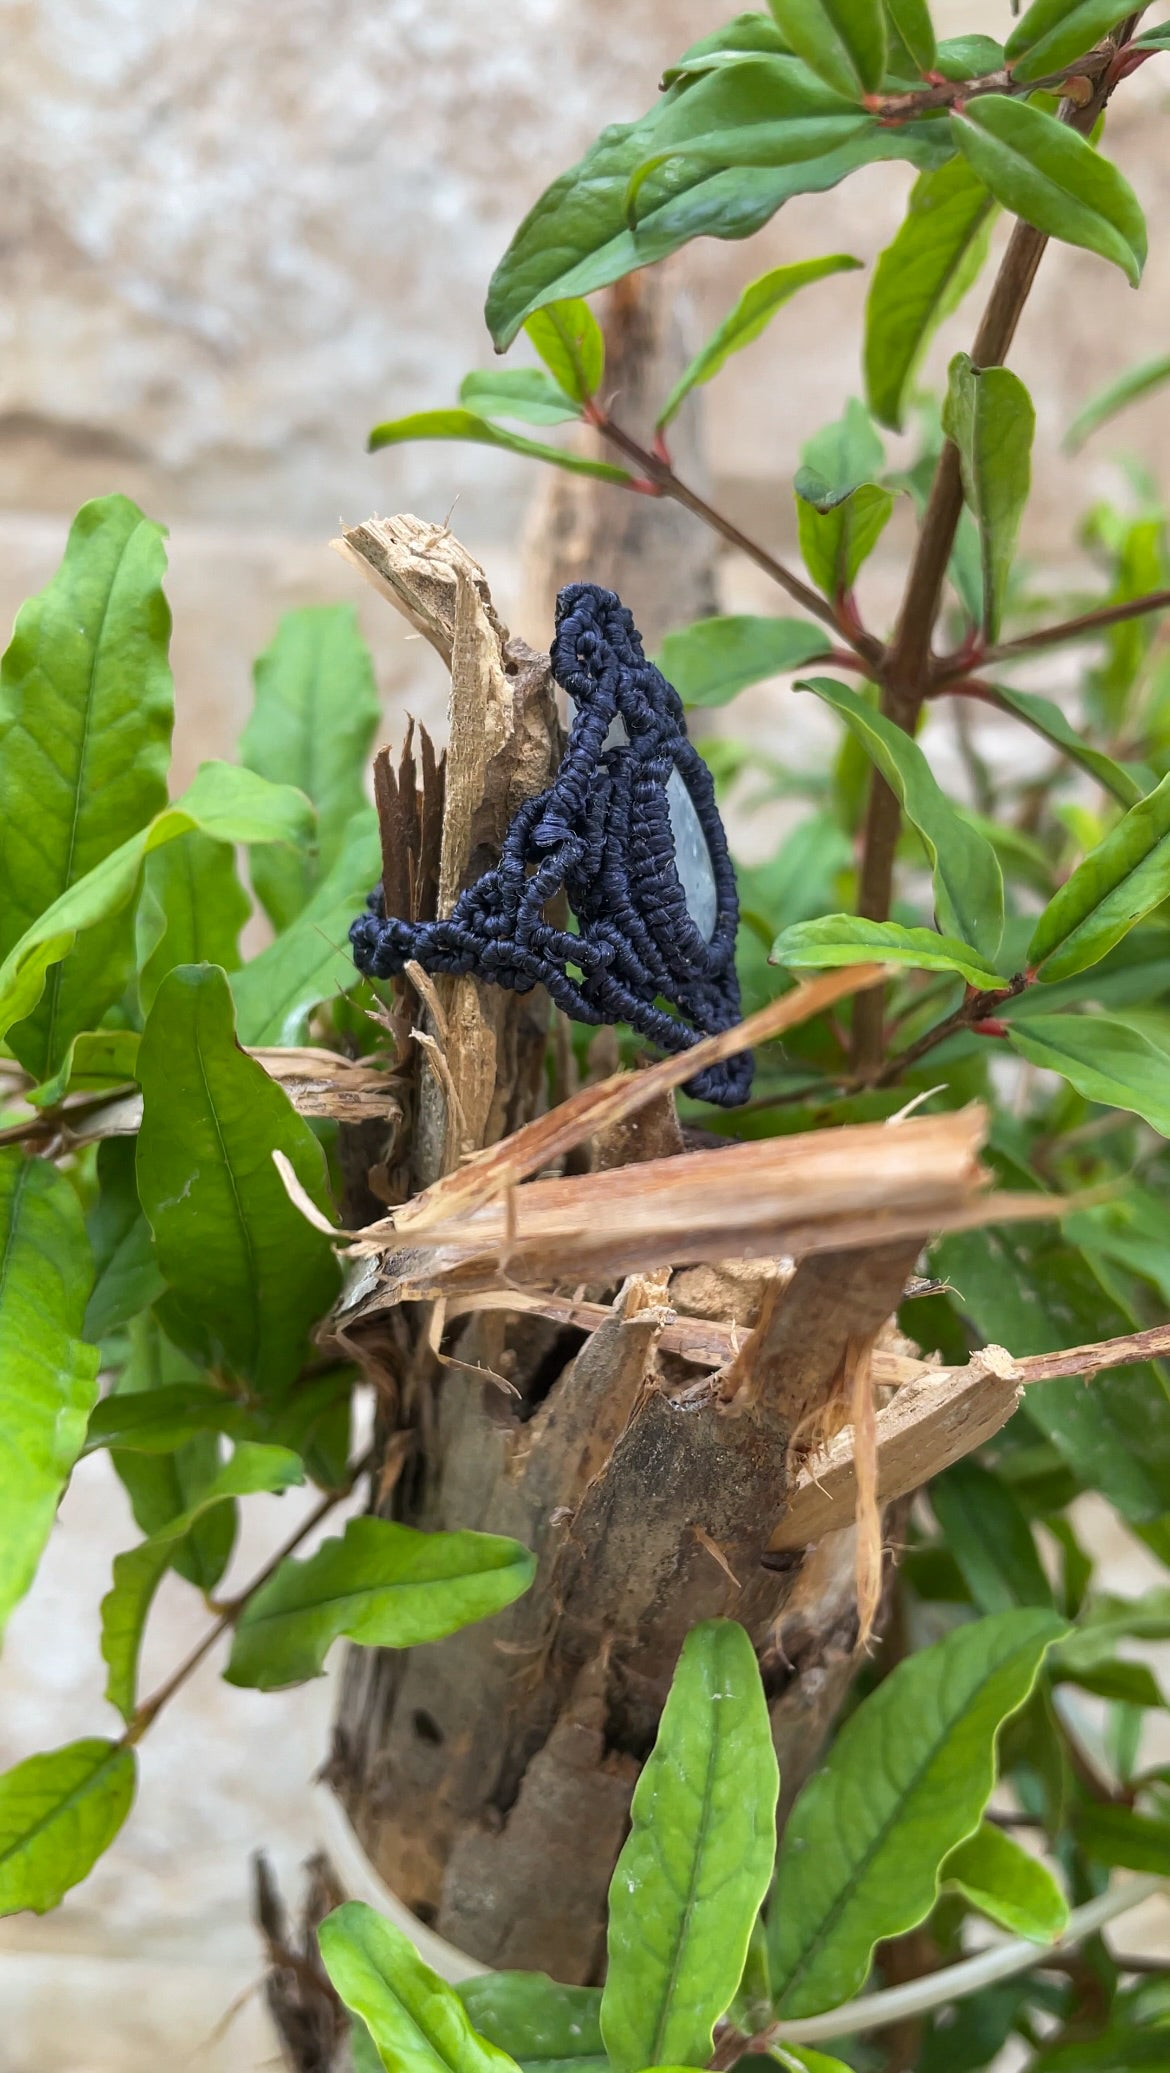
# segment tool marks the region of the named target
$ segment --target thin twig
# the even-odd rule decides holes
[[[188,1680],[224,1633],[233,1627],[248,1603],[289,1556],[296,1550],[337,1504],[350,1495],[357,1482],[374,1467],[375,1455],[372,1447],[351,1467],[344,1484],[334,1491],[325,1493],[320,1502],[238,1596],[228,1603],[217,1620],[187,1657],[153,1694],[137,1707],[122,1739],[124,1746],[132,1746],[138,1742],[162,1709]]]
[[[948,658],[941,662],[932,680],[932,689],[952,688],[956,679],[966,678],[971,669],[1014,659],[1053,646],[1092,636],[1115,625],[1146,615],[1170,609],[1170,589],[1162,589],[1132,600],[1098,608],[1069,620],[1010,640],[963,658]]]
[[[882,1088],[897,1082],[909,1068],[952,1036],[994,1022],[998,1008],[1025,991],[1030,982],[1026,974],[1016,974],[1006,987],[982,991],[970,990],[959,1007],[894,1058],[886,1062],[879,1071],[860,1082],[867,1088]],[[987,1035],[1003,1034],[1001,1030],[991,1025],[980,1032]]]

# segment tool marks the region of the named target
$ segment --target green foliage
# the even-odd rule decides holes
[[[893,429],[902,429],[907,397],[921,358],[938,324],[958,305],[982,268],[996,204],[986,185],[961,156],[932,171],[921,173],[912,190],[904,222],[876,265],[866,307],[864,357],[867,399],[876,418]]]
[[[952,361],[943,419],[944,430],[959,450],[965,497],[978,526],[981,549],[984,632],[989,642],[997,638],[1020,522],[1029,492],[1035,414],[1025,386],[1007,368],[976,369],[968,355],[960,354]]]
[[[132,1748],[97,1738],[79,1741],[52,1752],[27,1759],[0,1777],[0,1916],[30,1910],[43,1914],[57,1905],[67,1891],[82,1880],[116,1836],[128,1814],[135,1790],[136,1762]]]
[[[249,1384],[263,1397],[287,1389],[304,1358],[310,1327],[328,1308],[339,1283],[331,1246],[291,1202],[273,1161],[273,1151],[283,1152],[304,1188],[323,1210],[326,1205],[325,1166],[319,1145],[282,1090],[236,1045],[231,998],[224,975],[213,966],[180,967],[165,979],[148,1019],[138,1063],[144,1110],[136,1163],[140,1195],[167,1288],[158,1312],[170,1336],[192,1359]]]
[[[277,930],[285,929],[302,912],[343,851],[351,824],[365,803],[365,772],[380,710],[370,658],[350,606],[304,608],[284,616],[273,642],[255,662],[255,706],[239,745],[243,765],[270,781],[299,788],[311,801],[317,813],[315,844],[294,849],[261,847],[251,853],[251,875],[258,897]],[[226,961],[207,951],[171,962]]]
[[[837,254],[823,259],[800,262],[771,270],[747,287],[734,307],[683,372],[660,411],[657,422],[660,429],[670,423],[686,396],[696,387],[710,381],[730,357],[761,336],[778,310],[805,286],[836,273],[857,269],[862,263],[846,255]]]
[[[394,2073],[509,2073],[514,2061],[474,2031],[459,1996],[418,1958],[407,1936],[364,1903],[346,1902],[323,1922],[318,1933],[321,1955],[331,1981],[342,2002],[364,2021],[383,2064]]]
[[[1004,55],[1017,81],[1028,82],[1040,80],[1090,51],[1131,11],[1119,0],[1033,0],[1004,45]]]
[[[69,1182],[49,1165],[0,1149],[0,1600],[0,1632],[12,1609],[29,1588],[61,1494],[84,1439],[86,1421],[96,1395],[98,1354],[80,1339],[93,1271],[81,1210]]]
[[[881,85],[886,63],[887,45],[882,0],[770,0],[773,14],[790,47],[828,83],[847,96],[856,97]]]
[[[436,1640],[508,1606],[530,1586],[534,1573],[533,1557],[516,1542],[497,1536],[470,1532],[424,1533],[373,1516],[351,1519],[342,1538],[326,1540],[305,1562],[287,1558],[249,1601],[238,1622],[227,1676],[232,1683],[271,1690],[320,1675],[329,1646],[341,1636],[365,1646],[405,1648]]]
[[[752,1646],[743,1628],[729,1621],[709,1621],[692,1629],[684,1645],[652,1751],[635,1787],[630,1832],[617,1863],[610,1890],[608,1964],[600,2021],[610,2064],[620,2073],[657,2065],[704,2065],[711,2053],[713,2027],[739,1986],[753,1923],[770,1881],[775,1850],[775,1810],[779,1781],[766,1703]]]
[[[363,804],[350,821],[339,854],[301,912],[277,938],[231,978],[240,1040],[251,1046],[293,1046],[306,1042],[311,1015],[321,1004],[353,990],[360,984],[348,942],[348,928],[382,869],[375,811]]]
[[[795,619],[739,615],[701,620],[664,638],[658,664],[688,707],[715,707],[724,705],[742,689],[769,676],[797,668],[826,654],[829,642],[823,630],[809,622]]]
[[[457,440],[496,447],[516,454],[545,461],[570,472],[617,484],[627,484],[632,480],[629,471],[609,462],[590,460],[563,449],[542,444],[501,428],[498,424],[467,408],[449,408],[416,413],[401,419],[378,424],[369,434],[369,448],[372,453],[393,445],[422,439]]]
[[[1137,802],[1102,842],[1090,852],[1058,892],[1038,920],[1028,947],[1028,961],[1049,984],[1083,971],[1098,961],[1170,893],[1170,776],[1153,793]]]
[[[794,969],[826,969],[865,961],[904,966],[921,970],[958,973],[971,985],[984,990],[1005,984],[1000,975],[965,943],[925,928],[908,928],[893,922],[872,922],[853,915],[833,914],[791,924],[776,938],[770,961]]]
[[[777,2013],[785,2016],[813,2014],[847,2000],[863,1981],[874,1945],[925,1920],[936,1899],[940,1868],[952,1849],[975,1831],[993,1784],[995,1738],[1003,1723],[1028,1697],[1045,1651],[1062,1633],[1061,1623],[1050,1611],[1011,1610],[960,1628],[898,1666],[845,1724],[824,1764],[801,1793],[782,1837],[768,1919],[769,1967]]]
[[[578,404],[592,397],[601,385],[605,366],[605,343],[601,327],[586,302],[580,299],[567,299],[545,306],[527,319],[524,327],[526,335],[560,388]]]
[[[1120,267],[1135,287],[1140,280],[1148,245],[1141,207],[1124,177],[1075,132],[1036,105],[998,95],[985,95],[969,103],[963,115],[950,118],[956,142],[974,170],[1000,204],[1048,235],[1096,253]]]
[[[1131,368],[1097,392],[1080,410],[1065,435],[1065,447],[1071,453],[1077,453],[1091,435],[1129,405],[1159,388],[1170,378],[1170,355],[1158,355]]]
[[[537,2073],[537,2069],[576,2069],[576,2073],[604,2073],[608,2064],[600,2027],[600,1989],[561,1985],[542,1973],[507,1972],[479,1974],[457,1985],[456,1991],[477,2033],[510,2056],[528,2073]]]
[[[1004,1830],[986,1821],[943,1861],[942,1882],[957,1889],[969,1903],[1012,1934],[1041,1943],[1052,1942],[1063,1934],[1068,1922],[1068,1906],[1051,1871]]]

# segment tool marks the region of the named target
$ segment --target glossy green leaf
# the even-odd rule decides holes
[[[1002,937],[1004,912],[1002,871],[990,844],[970,826],[940,791],[923,752],[907,734],[879,713],[858,693],[828,678],[814,678],[797,688],[808,688],[840,714],[901,802],[906,814],[920,834],[931,858],[936,912],[943,932],[969,943],[987,963],[996,958]]]
[[[5,959],[40,916],[152,818],[165,802],[173,703],[168,654],[170,614],[161,586],[166,560],[161,531],[125,497],[113,496],[85,504],[74,522],[61,566],[46,588],[23,607],[0,669],[0,957]],[[9,1040],[21,1063],[38,1079],[49,1077],[76,1032],[94,1027],[118,998],[133,966],[133,934],[128,918],[111,916],[64,962],[56,965],[32,1017],[12,1028]]]
[[[241,1436],[249,1430],[249,1414],[242,1405],[208,1385],[190,1381],[130,1392],[117,1391],[99,1401],[90,1417],[83,1453],[87,1455],[104,1447],[149,1455],[173,1453],[201,1432]],[[173,1511],[164,1521],[164,1526],[179,1512]]]
[[[1048,1611],[1012,1610],[963,1626],[899,1664],[844,1724],[824,1763],[799,1796],[782,1838],[768,1920],[770,1963],[777,2015],[791,2018],[838,2006],[860,1988],[877,1941],[903,1933],[927,1917],[936,1899],[940,1867],[953,1848],[975,1830],[994,1783],[997,1730],[1029,1695],[1045,1651],[1062,1632],[1062,1623]]]
[[[1142,361],[1095,393],[1076,415],[1065,436],[1064,445],[1069,454],[1078,452],[1092,434],[1129,405],[1164,385],[1170,378],[1170,353]]]
[[[922,122],[884,128],[815,80],[799,59],[758,48],[725,51],[726,60],[696,75],[679,75],[640,121],[607,127],[583,159],[558,178],[527,214],[492,278],[485,316],[497,349],[506,349],[529,314],[558,298],[582,296],[663,259],[697,236],[741,239],[760,228],[794,194],[826,191],[861,165],[892,157],[923,166],[953,155],[954,146],[944,126]],[[726,166],[717,159],[679,157],[680,150],[698,138],[720,137],[742,153],[756,150],[751,131],[766,131],[770,149],[805,150],[808,134],[793,134],[798,108],[821,125],[821,155],[779,163]],[[630,229],[628,204],[631,179],[656,154],[672,158],[637,194],[637,231]]]
[[[460,406],[488,419],[502,418],[537,424],[553,424],[580,419],[580,405],[543,369],[519,368],[510,370],[478,370],[468,374],[460,385],[459,396]]]
[[[959,80],[981,78],[1004,68],[1004,53],[1002,44],[980,32],[941,40],[937,46],[936,67],[944,77],[950,80]]]
[[[803,559],[813,581],[830,600],[838,601],[851,589],[861,566],[872,552],[894,509],[893,493],[875,484],[864,484],[839,496],[811,471],[803,468],[796,477],[798,535]]]
[[[605,342],[601,328],[584,299],[572,298],[548,304],[528,317],[524,327],[529,340],[555,380],[570,398],[581,403],[592,397],[602,383],[605,363]]]
[[[226,979],[215,967],[180,967],[163,981],[147,1023],[138,1064],[144,1107],[136,1161],[140,1199],[154,1235],[158,1263],[169,1288],[158,1309],[167,1331],[192,1358],[250,1383],[261,1397],[283,1390],[292,1381],[306,1353],[310,1328],[329,1309],[340,1281],[330,1241],[303,1218],[286,1193],[271,1154],[281,1149],[312,1199],[324,1210],[328,1201],[323,1153],[307,1122],[296,1114],[284,1091],[236,1044],[233,1007]]]
[[[136,1077],[139,1036],[133,1029],[109,1029],[80,1032],[69,1041],[56,1072],[37,1086],[28,1090],[25,1097],[33,1107],[54,1108],[66,1095],[82,1091],[102,1091],[132,1084]]]
[[[146,857],[196,827],[217,840],[233,843],[296,842],[310,837],[315,816],[305,795],[290,787],[270,784],[250,772],[225,763],[211,762],[202,765],[187,792],[64,892],[31,924],[0,965],[0,1037],[41,998],[48,969],[70,952],[75,938],[122,911],[134,897]]]
[[[192,830],[148,855],[136,918],[140,1003],[147,1015],[164,976],[179,964],[213,962],[229,972],[240,967],[239,934],[251,912],[251,904],[237,876],[232,846]]]
[[[1110,30],[1134,10],[1122,0],[1033,0],[1005,43],[1004,54],[1017,82],[1034,82],[1057,72],[1089,53]]]
[[[657,664],[688,707],[719,707],[729,702],[739,691],[756,682],[800,667],[827,654],[831,638],[811,621],[750,615],[734,615],[706,618],[664,637]]]
[[[304,1481],[304,1471],[298,1456],[285,1448],[241,1443],[189,1510],[176,1516],[147,1540],[114,1558],[112,1587],[101,1602],[101,1652],[108,1669],[106,1697],[128,1723],[132,1719],[137,1699],[138,1666],[144,1629],[155,1593],[171,1561],[175,1543],[185,1538],[202,1515],[221,1503],[261,1492],[274,1493]]]
[[[631,1831],[617,1862],[609,1895],[608,1965],[601,2009],[601,2030],[614,2073],[667,2064],[704,2065],[711,2054],[713,2026],[730,2005],[741,1976],[753,1925],[770,1880],[774,1856],[778,1774],[766,1702],[752,1645],[742,1626],[721,1619],[694,1627],[684,1643],[654,1745],[634,1791]]]
[[[841,253],[824,258],[785,265],[774,269],[755,280],[743,292],[735,306],[683,372],[658,416],[657,425],[663,429],[670,423],[688,393],[713,378],[729,358],[759,337],[777,313],[801,288],[834,274],[860,268],[863,262]]]
[[[111,1443],[110,1460],[126,1491],[136,1525],[145,1537],[157,1533],[177,1516],[191,1509],[219,1472],[222,1457],[218,1434],[238,1408],[226,1394],[216,1391],[219,1414],[194,1421],[192,1430],[162,1455]],[[87,1446],[96,1428],[116,1431],[122,1422],[136,1416],[135,1405],[171,1396],[173,1390],[211,1394],[203,1370],[190,1361],[166,1338],[153,1311],[144,1311],[130,1319],[127,1335],[127,1356],[116,1377],[113,1393],[94,1408],[87,1433]],[[226,1501],[198,1518],[185,1538],[172,1544],[171,1567],[204,1594],[214,1591],[225,1572],[234,1547],[238,1523],[236,1506]]]
[[[1075,1813],[1075,1831],[1078,1844],[1085,1853],[1101,1864],[1170,1876],[1170,1818],[1147,1815],[1119,1806],[1084,1804]]]
[[[842,93],[853,96],[880,89],[886,66],[887,42],[882,0],[770,0],[773,16],[792,49],[826,82]]]
[[[1094,252],[1120,266],[1135,287],[1140,280],[1147,249],[1146,225],[1139,202],[1120,172],[1073,129],[1027,101],[987,93],[967,103],[963,115],[949,118],[957,145],[997,200],[1006,208],[1046,234]]]
[[[967,354],[958,354],[951,363],[943,420],[944,430],[959,450],[965,499],[976,520],[980,535],[984,633],[989,642],[998,636],[1021,519],[1030,488],[1035,412],[1028,392],[1018,377],[1005,367],[976,368]]]
[[[612,463],[588,459],[571,451],[545,445],[508,431],[466,409],[453,408],[416,413],[403,419],[380,423],[370,432],[368,446],[371,453],[392,445],[423,439],[457,440],[491,446],[550,463],[571,472],[619,484],[628,484],[632,479],[629,471]]]
[[[772,17],[760,12],[742,12],[691,45],[675,63],[666,67],[661,75],[664,90],[680,79],[701,74],[741,60],[744,56],[761,54],[790,55],[789,47]]]
[[[930,1503],[947,1548],[955,1560],[976,1606],[983,1613],[999,1612],[1014,1606],[1054,1607],[1053,1593],[1038,1555],[1031,1528],[1014,1494],[1004,1481],[972,1459],[960,1460],[930,1483]]]
[[[1009,710],[1091,776],[1126,807],[1135,804],[1142,796],[1141,789],[1128,771],[1103,752],[1090,746],[1068,720],[1059,706],[1043,696],[1004,685],[996,685],[993,692],[996,703]]]
[[[1137,802],[1064,883],[1037,921],[1028,949],[1028,963],[1047,982],[1068,978],[1098,962],[1132,927],[1170,895],[1170,780],[1168,776],[1152,793]]]
[[[45,1161],[0,1149],[0,1597],[0,1631],[31,1583],[61,1495],[84,1440],[86,1423],[97,1393],[98,1352],[79,1338],[94,1271],[78,1197],[67,1179]]]
[[[0,1916],[31,1910],[41,1915],[55,1907],[67,1891],[84,1879],[122,1827],[133,1799],[136,1779],[134,1750],[97,1738],[79,1741],[52,1752],[31,1757],[0,1777]]]
[[[833,914],[787,926],[776,939],[769,961],[793,969],[825,969],[863,962],[875,962],[933,971],[953,971],[981,990],[991,990],[1009,983],[965,943],[926,928],[908,928],[892,922],[875,922],[847,914]]]
[[[932,1270],[961,1291],[961,1306],[986,1340],[1007,1346],[1015,1356],[1053,1351],[1121,1335],[1135,1329],[1135,1319],[1104,1292],[1085,1256],[1041,1226],[1031,1231],[1019,1226],[950,1235],[931,1251]],[[1139,1522],[1155,1519],[1170,1510],[1170,1396],[1158,1372],[1148,1363],[1096,1373],[1090,1386],[1074,1375],[1027,1390],[1023,1415],[1049,1439],[1086,1487],[1099,1491],[1128,1519]]]
[[[382,870],[376,813],[365,807],[351,821],[341,850],[333,865],[295,920],[264,950],[231,979],[241,1041],[251,1046],[294,1046],[306,1042],[310,1015],[317,1005],[353,990],[360,983],[347,932]]]
[[[317,812],[317,842],[290,848],[257,847],[250,856],[251,877],[258,897],[278,932],[301,913],[342,852],[352,821],[366,806],[365,772],[380,711],[371,658],[350,605],[305,607],[283,616],[272,644],[257,659],[254,670],[254,707],[240,743],[241,763],[271,782],[296,787],[309,798]],[[207,952],[194,953],[183,962],[225,962]]]
[[[923,75],[929,74],[936,67],[937,45],[928,0],[885,0],[885,12],[892,27]]]
[[[939,323],[957,306],[978,275],[986,254],[995,203],[985,184],[961,156],[935,170],[921,173],[912,189],[905,219],[891,244],[882,252],[875,269],[866,308],[864,360],[867,399],[876,417],[891,429],[902,429],[907,398],[922,356]]]
[[[318,1931],[319,1950],[329,1978],[344,2005],[363,2020],[389,2073],[514,2073],[513,2060],[476,2033],[456,1991],[425,1965],[404,1933],[363,1902],[345,1902],[322,1922]]]
[[[330,1645],[342,1636],[363,1646],[406,1648],[433,1641],[504,1609],[529,1588],[535,1571],[534,1558],[514,1540],[475,1532],[425,1533],[374,1516],[351,1519],[342,1538],[329,1538],[305,1562],[288,1558],[248,1604],[238,1622],[227,1676],[232,1683],[273,1690],[320,1674]]]
[[[941,1873],[943,1884],[955,1887],[970,1904],[1011,1933],[1042,1944],[1053,1942],[1063,1934],[1068,1922],[1068,1905],[1052,1872],[1004,1830],[986,1821],[945,1859]]]
[[[884,445],[866,406],[858,397],[850,397],[840,418],[822,426],[803,442],[799,453],[804,470],[822,479],[826,499],[839,501],[850,491],[877,478],[885,467]]]
[[[87,1220],[94,1265],[94,1280],[84,1317],[84,1336],[95,1344],[110,1335],[155,1301],[165,1285],[154,1257],[153,1241],[138,1199],[135,1165],[135,1142],[129,1138],[110,1138],[99,1146],[97,1156],[98,1195]]]
[[[1061,1074],[1087,1099],[1138,1114],[1162,1135],[1170,1138],[1170,1056],[1143,1033],[1118,1019],[1095,1015],[1064,1014],[1028,1015],[1008,1027],[1013,1049],[1033,1064]]]
[[[600,1989],[560,1984],[541,1972],[509,1972],[480,1974],[457,1984],[455,1990],[478,2034],[511,2056],[527,2073],[607,2073],[608,2064],[600,2029]]]

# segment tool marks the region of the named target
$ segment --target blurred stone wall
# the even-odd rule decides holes
[[[524,209],[606,121],[636,115],[650,100],[662,64],[732,10],[716,0],[517,0],[493,10],[478,0],[280,0],[6,0],[0,95],[0,620],[49,575],[78,502],[120,487],[171,528],[180,778],[202,754],[230,752],[247,709],[250,661],[291,603],[354,596],[375,653],[391,736],[410,706],[440,726],[444,685],[434,657],[326,548],[337,521],[400,508],[451,521],[486,564],[506,612],[522,595],[523,534],[535,479],[525,464],[475,448],[429,445],[365,456],[366,431],[378,418],[452,401],[462,372],[491,358],[480,315],[487,276]],[[50,1921],[9,1923],[0,1934],[0,2073],[227,2073],[272,2063],[274,2047],[255,1990],[261,1965],[247,1921],[247,1852],[268,1844],[286,1880],[317,1834],[309,1779],[327,1750],[327,1686],[272,1697],[227,1690],[208,1667],[145,1742],[142,1798],[121,1839],[90,1880]],[[775,547],[792,550],[790,479],[802,439],[858,389],[857,322],[866,280],[855,274],[814,288],[704,394],[714,497]],[[1072,464],[1056,450],[1067,417],[1108,373],[1165,347],[1170,317],[1170,250],[1157,246],[1140,296],[1100,260],[1058,249],[1047,257],[1015,356],[1039,404],[1038,489],[1026,545],[1067,565],[1075,514],[1118,480],[1105,447]],[[113,1553],[134,1538],[124,1497],[100,1457],[79,1471],[37,1589],[18,1615],[0,1674],[0,1763],[107,1726],[95,1616]],[[796,202],[749,245],[698,244],[671,263],[671,278],[701,334],[754,275],[786,260],[843,249],[870,260],[896,227],[909,175],[877,167],[832,195]],[[1150,65],[1124,94],[1112,141],[1156,227],[1170,216],[1169,66]],[[807,755],[816,716],[775,690],[749,693],[733,723],[786,754]],[[169,1579],[147,1645],[155,1678],[186,1653],[205,1617],[191,1591]],[[1170,394],[1127,418],[1121,442],[1170,478]],[[288,1531],[292,1497],[254,1504],[240,1578]],[[892,610],[904,534],[895,522],[866,581],[875,621]],[[936,0],[940,23],[1003,32],[1007,0]],[[759,574],[732,559],[722,569],[727,603],[766,611],[772,602]],[[971,330],[961,313],[931,356],[936,369]]]

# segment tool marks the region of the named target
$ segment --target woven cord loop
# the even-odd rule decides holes
[[[552,673],[576,707],[564,759],[553,783],[518,809],[505,836],[499,864],[462,892],[448,918],[414,924],[385,914],[379,885],[349,932],[356,965],[368,977],[388,980],[413,959],[430,973],[469,974],[522,993],[539,982],[567,1015],[588,1025],[624,1022],[666,1051],[678,1053],[741,1019],[735,960],[738,902],[735,877],[709,771],[689,739],[679,695],[646,657],[631,615],[613,592],[581,582],[562,589],[557,601]],[[730,1107],[747,1099],[753,1070],[750,1052],[699,1072],[685,1090],[697,1098]],[[676,855],[677,825],[691,829],[689,871],[713,882],[714,922],[707,934],[691,911]],[[578,933],[554,926],[546,917],[546,905],[563,890]]]

